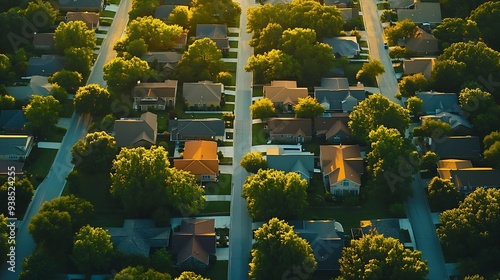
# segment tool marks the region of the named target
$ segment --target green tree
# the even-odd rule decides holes
[[[89,84],[83,87],[80,87],[75,95],[74,100],[75,111],[81,114],[88,113],[95,117],[101,117],[111,112],[111,106],[112,98],[108,90],[104,88],[97,84]]]
[[[299,98],[298,103],[294,108],[295,113],[295,117],[300,118],[314,118],[319,116],[323,113],[325,109],[324,108],[316,99],[309,96],[305,97],[307,98]]]
[[[308,185],[306,180],[300,178],[299,173],[291,172],[286,174],[282,171],[272,170],[273,169],[265,170],[261,169],[255,175],[248,176],[243,187],[242,196],[247,200],[248,208],[251,218],[255,221],[262,221],[267,220],[273,217],[277,217],[283,219],[291,219],[300,217],[303,210],[308,206],[306,191]]]
[[[422,112],[423,102],[421,99],[416,96],[413,96],[407,99],[407,109],[412,115],[417,116]]]
[[[500,130],[500,106],[494,105],[489,108],[486,112],[480,114],[474,118],[473,117],[472,123],[475,129],[479,135],[487,135],[494,131]]]
[[[88,48],[92,50],[95,48],[96,44],[95,30],[89,30],[84,22],[80,21],[71,21],[69,22],[61,22],[58,26],[55,31],[54,37],[54,41],[55,47],[58,52],[62,54],[66,50],[72,47],[75,48]]]
[[[59,84],[55,83],[56,84],[52,84],[52,88],[51,95],[61,104],[63,104],[68,99],[69,93],[62,87]]]
[[[370,60],[369,62],[363,63],[363,64],[362,68],[358,71],[356,75],[356,79],[364,83],[369,84],[376,84],[376,77],[384,73],[385,69],[381,62],[379,60],[373,59],[375,60]]]
[[[70,47],[64,51],[65,60],[64,61],[64,68],[71,71],[76,71],[80,73],[87,78],[90,73],[90,69],[93,64],[94,59],[93,56],[93,49],[86,47],[76,48],[78,47]]]
[[[196,41],[188,47],[188,50],[184,53],[175,70],[176,76],[182,81],[187,82],[191,82],[205,80],[209,80],[214,81],[219,73],[225,71],[226,67],[222,59],[222,52],[217,47],[214,41],[208,38],[203,38]]]
[[[99,228],[95,228],[88,225],[81,228],[75,236],[74,241],[72,258],[79,271],[88,275],[89,275],[95,272],[103,272],[108,270],[113,256],[113,245],[111,242],[111,237],[106,229]]]
[[[115,158],[118,149],[116,143],[115,138],[103,131],[98,132],[88,133],[84,138],[77,141],[71,150],[72,162],[78,168],[87,171],[101,171],[108,172],[111,168],[113,159]]]
[[[424,77],[422,73],[417,73],[415,74],[403,77],[399,83],[398,86],[400,93],[405,97],[410,97],[415,95],[415,92],[420,91],[424,91],[428,89],[429,88],[429,84],[425,77]]]
[[[296,59],[280,50],[272,50],[266,53],[254,55],[249,58],[247,65],[243,68],[248,72],[253,72],[255,81],[259,83],[268,83],[273,80],[284,79],[295,79],[300,76],[300,71],[296,72],[300,65]]]
[[[129,60],[126,60],[120,57],[118,57],[106,64],[103,68],[104,78],[107,82],[108,86],[114,90],[121,90],[129,88],[133,86],[142,78],[146,76],[149,72],[149,66],[147,62],[135,57]]]
[[[233,77],[230,72],[224,71],[226,72],[219,72],[216,77],[216,81],[223,84],[225,86],[230,86],[233,82]]]
[[[161,248],[154,253],[151,258],[151,268],[155,270],[162,273],[167,273],[172,270],[173,260],[172,262],[172,257],[169,251],[165,248]]]
[[[185,271],[181,273],[179,277],[175,278],[175,280],[210,280],[209,278],[205,278],[200,275],[198,275],[195,273],[191,271]]]
[[[340,261],[339,259],[341,276],[337,279],[346,280],[371,279],[385,279],[389,280],[404,279],[427,279],[427,274],[429,270],[427,266],[427,261],[422,259],[422,253],[417,250],[411,250],[404,247],[398,240],[391,237],[385,237],[381,235],[367,234],[357,240],[351,240],[351,246],[344,247]]]
[[[257,118],[264,119],[271,117],[275,115],[275,109],[274,105],[270,99],[264,97],[260,99],[255,101],[250,107],[250,111],[253,118]]]
[[[44,250],[35,250],[29,257],[24,259],[22,265],[22,269],[19,275],[19,280],[28,280],[51,279],[57,279],[57,263],[55,259],[54,261],[53,255],[43,251]]]
[[[26,117],[29,122],[28,124],[30,128],[32,128],[35,134],[41,133],[54,126],[57,122],[59,118],[59,113],[61,110],[61,106],[59,102],[53,96],[49,96],[43,97],[39,95],[32,95],[30,102],[27,106],[23,107],[24,112]]]
[[[257,174],[260,169],[264,170],[268,168],[267,164],[267,160],[264,157],[260,152],[248,152],[242,157],[240,162],[240,166],[244,168],[247,172]]]
[[[27,7],[24,11],[24,15],[30,23],[35,23],[37,28],[38,28],[38,32],[50,31],[54,25],[57,19],[58,11],[52,6],[50,2],[45,2],[41,1],[33,1],[29,2]]]
[[[250,263],[250,267],[249,278],[253,280],[266,279],[278,279],[287,278],[297,272],[297,267],[301,274],[306,279],[311,276],[314,271],[316,264],[313,251],[310,244],[304,239],[299,236],[293,231],[293,227],[289,225],[285,222],[276,218],[272,218],[258,229],[255,231],[255,235],[256,244],[251,252],[252,259]]]
[[[459,192],[457,187],[448,179],[442,179],[436,176],[429,183],[427,189],[428,190],[429,202],[432,210],[441,212],[448,209],[456,208],[459,203]]]
[[[438,162],[440,158],[439,157],[436,153],[431,151],[428,151],[421,157],[420,162],[420,169],[426,169],[424,170],[435,169],[437,166],[437,162]]]
[[[0,80],[3,83],[7,84],[11,83],[14,79],[15,74],[12,70],[12,67],[11,62],[8,56],[0,53]]]
[[[135,56],[140,58],[143,55],[148,51],[148,46],[145,41],[144,39],[140,38],[129,42],[128,46],[127,47],[127,51],[130,55]]]
[[[483,143],[484,149],[488,149],[492,146],[497,142],[500,142],[500,131],[494,131],[484,137],[483,139]]]
[[[469,114],[470,117],[473,118],[478,115],[485,112],[492,106],[496,103],[495,102],[491,94],[478,88],[473,89],[465,88],[460,91],[459,96],[459,102],[462,109]]]
[[[26,178],[20,180],[16,180],[13,186],[15,187],[15,208],[17,213],[16,217],[21,218],[21,214],[26,210],[33,196],[34,192],[34,188],[31,182]],[[6,181],[0,188],[0,196],[4,202],[10,201],[8,199],[9,188],[13,185]],[[0,208],[2,213],[8,214],[8,204],[4,203]]]
[[[162,51],[171,48],[174,44],[172,39],[179,38],[182,33],[182,27],[175,25],[168,25],[159,19],[156,19],[151,16],[141,17],[132,20],[128,25],[126,31],[127,40],[130,42],[142,38],[148,46],[150,51]]]
[[[10,110],[15,108],[16,104],[15,98],[9,95],[0,95],[0,110]]]
[[[9,230],[7,226],[7,218],[2,214],[0,214],[0,261],[4,262],[7,261],[7,255],[10,251],[10,247],[8,239],[9,235]],[[8,200],[3,200],[6,201]]]
[[[130,11],[129,12],[129,19],[132,20],[138,18],[138,17],[153,16],[153,15],[155,11],[160,5],[160,1],[158,0],[133,0],[132,3],[132,7]]]
[[[67,91],[68,93],[75,94],[79,87],[82,85],[83,79],[82,75],[79,72],[66,70],[62,70],[55,73],[51,76],[48,79],[49,82],[53,84],[57,84]]]
[[[457,17],[466,18],[471,12],[481,4],[488,0],[440,0],[441,8],[443,12],[443,17]]]
[[[191,173],[173,168],[168,168],[168,174],[166,181],[167,189],[167,198],[170,204],[170,211],[176,214],[181,214],[185,217],[199,213],[204,206],[205,202],[204,191],[196,181],[196,178]],[[167,224],[170,221],[161,216]]]
[[[465,82],[466,79],[464,73],[466,67],[465,63],[452,60],[438,60],[435,65],[431,72],[431,83],[432,87],[439,91],[446,92],[457,92],[459,89],[461,84]],[[448,82],[450,81],[455,81],[452,83]]]
[[[492,188],[486,190],[482,188],[478,188],[470,194],[460,203],[458,207],[442,212],[440,218],[442,226],[437,228],[437,233],[443,245],[448,252],[459,259],[459,267],[469,271],[465,274],[479,274],[487,276],[500,272],[496,264],[496,260],[500,255],[500,245],[497,241],[500,237],[500,216],[498,212],[500,197],[500,190]]]
[[[380,17],[380,21],[383,23],[393,21],[397,21],[398,19],[397,13],[395,11],[391,10],[385,10],[381,13]]]
[[[165,273],[158,272],[152,269],[145,270],[145,268],[141,266],[135,267],[130,267],[130,266],[123,269],[115,275],[113,279],[118,280],[128,280],[132,279],[137,280],[170,280],[172,279],[170,275]]]
[[[480,36],[479,30],[476,24],[476,22],[458,17],[452,17],[450,18],[444,18],[441,23],[434,29],[432,34],[439,40],[450,44],[460,42],[471,40],[478,40]]]
[[[241,8],[238,2],[230,0],[213,1],[205,0],[193,0],[191,3],[191,10],[192,14],[190,22],[192,30],[196,29],[197,24],[232,24],[238,21],[241,13]]]
[[[500,3],[493,1],[487,1],[482,4],[472,11],[469,18],[473,21],[477,23],[477,28],[479,29],[481,36],[485,43],[493,49],[498,50],[500,49],[500,40],[497,34],[500,33],[500,26],[496,24],[492,24],[500,15]]]
[[[12,66],[12,71],[14,71],[16,78],[20,78],[25,75],[27,69],[28,63],[28,54],[24,48],[20,48],[16,50],[14,54],[10,54],[9,58]]]
[[[291,22],[290,28],[309,28],[316,31],[318,41],[325,37],[329,37],[338,36],[344,25],[344,21],[340,13],[336,7],[323,5],[316,1],[304,0],[294,0],[287,5],[288,15]]]
[[[252,38],[249,42],[250,46],[254,47],[254,54],[262,54],[278,48],[283,32],[283,28],[280,24],[271,22],[260,32],[260,36],[257,38]]]
[[[409,49],[399,46],[393,46],[389,51],[389,57],[393,59],[397,59],[398,61],[405,58],[409,57],[411,55],[411,51]]]
[[[500,141],[498,141],[494,143],[487,149],[485,149],[484,153],[484,157],[487,162],[491,165],[496,168],[500,168]]]
[[[189,29],[190,25],[190,21],[192,16],[191,12],[187,6],[176,6],[172,11],[169,16],[167,20],[168,24],[181,26],[185,30]]]
[[[414,36],[414,33],[416,29],[416,25],[415,24],[412,20],[408,19],[404,19],[396,22],[397,23],[393,26],[387,27],[384,31],[384,33],[385,37],[390,45],[396,45],[398,40],[410,38]]]
[[[368,135],[370,131],[375,130],[382,125],[388,128],[395,128],[403,135],[405,131],[409,126],[409,112],[397,104],[380,94],[374,94],[359,103],[350,114],[349,126],[354,136],[363,141],[368,140]]]
[[[414,136],[419,136],[430,137],[434,139],[440,139],[450,135],[451,131],[451,127],[449,123],[444,122],[440,120],[429,119],[425,119],[419,127],[415,127],[413,132]]]

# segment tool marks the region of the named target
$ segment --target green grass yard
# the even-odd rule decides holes
[[[264,128],[265,124],[263,123],[259,123],[257,124],[253,124],[252,127],[252,145],[263,145],[267,143],[268,134],[264,131]]]
[[[230,174],[220,174],[218,180],[218,182],[214,182],[204,183],[205,187],[205,194],[208,195],[230,195],[231,193],[231,185],[232,175]]]
[[[42,149],[34,147],[25,163],[24,168],[24,172],[30,175],[28,177],[35,189],[36,189],[41,182],[47,175],[57,154],[58,150],[52,149]]]
[[[346,67],[344,70],[346,78],[347,76],[349,83],[349,84],[353,85],[357,83],[356,75],[357,73],[361,68],[363,64],[364,63],[356,62],[350,62]]]
[[[225,101],[228,102],[235,102],[235,95],[230,95],[226,94],[225,97]]]
[[[227,280],[228,278],[228,261],[222,260],[218,260],[213,267],[211,267],[205,276],[212,280]]]
[[[230,58],[237,58],[238,54],[237,56],[237,52],[229,52],[227,57]]]
[[[238,46],[238,41],[229,41],[229,44],[230,48],[237,48]]]
[[[114,18],[116,13],[117,12],[106,10],[104,10],[100,12],[100,17],[109,17]]]
[[[206,202],[205,207],[198,216],[226,216],[230,214],[230,202],[228,201],[208,201],[210,202]]]

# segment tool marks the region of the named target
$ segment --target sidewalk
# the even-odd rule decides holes
[[[207,201],[231,201],[231,195],[205,195],[206,202]]]
[[[55,142],[38,142],[37,148],[51,149],[60,149],[61,145],[61,143]]]

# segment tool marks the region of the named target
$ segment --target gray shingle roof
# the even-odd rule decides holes
[[[210,118],[206,119],[189,119],[169,120],[169,130],[172,140],[179,140],[192,138],[196,138],[224,136],[224,131],[225,129],[223,120],[214,118]]]

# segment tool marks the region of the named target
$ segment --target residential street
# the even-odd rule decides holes
[[[70,125],[62,142],[53,164],[46,178],[39,186],[36,191],[32,201],[28,208],[23,221],[18,228],[16,239],[16,269],[15,274],[4,269],[0,279],[5,280],[16,280],[20,271],[23,260],[31,254],[36,246],[27,229],[29,223],[44,202],[60,196],[66,183],[66,176],[71,172],[72,168],[70,152],[74,144],[86,134],[91,120],[90,116],[80,116],[73,114]],[[125,28],[128,21],[128,12],[131,6],[131,0],[122,0],[119,10],[116,15],[118,20],[114,21],[108,34],[110,35],[104,42],[101,49],[101,53],[96,62],[95,70],[91,73],[87,83],[96,83],[104,85],[102,77],[102,66],[115,56],[115,52],[112,49],[113,45],[121,36]]]
[[[252,239],[251,220],[247,210],[246,201],[241,197],[242,191],[242,187],[248,174],[239,164],[242,156],[246,153],[250,151],[252,142],[251,138],[252,126],[252,122],[249,108],[251,104],[252,96],[251,88],[252,84],[252,75],[243,69],[246,64],[249,57],[253,54],[253,50],[248,43],[251,38],[251,34],[246,34],[247,17],[246,10],[256,3],[252,0],[240,0],[242,11],[240,22],[240,40],[238,46],[238,59],[236,77],[236,90],[235,111],[234,134],[234,151],[233,160],[234,164],[231,209],[231,232],[229,242],[229,259],[228,276],[229,280],[241,280],[248,279],[249,257],[249,252],[251,248]]]

